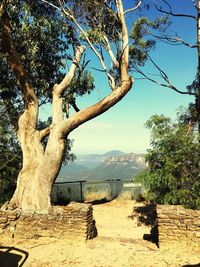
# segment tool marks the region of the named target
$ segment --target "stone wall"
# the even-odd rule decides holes
[[[97,233],[95,223],[93,219],[93,212],[91,204],[71,203],[66,206],[55,206],[51,208],[48,214],[23,214],[18,211],[0,211],[0,236],[4,235],[16,238],[27,238],[29,239],[43,237],[53,237],[63,239],[78,238],[84,240],[90,239],[94,237]]]
[[[172,241],[182,242],[200,247],[200,210],[196,210],[186,209],[181,206],[167,205],[157,205],[158,232],[159,238],[159,245],[161,246]]]

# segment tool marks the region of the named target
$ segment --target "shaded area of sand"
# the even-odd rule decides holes
[[[63,266],[98,267],[127,267],[131,266],[138,267],[171,266],[169,267],[182,266],[200,266],[200,249],[194,251],[189,247],[183,246],[179,244],[172,245],[164,248],[159,248],[154,244],[144,240],[142,235],[150,233],[150,227],[142,225],[137,227],[137,221],[127,217],[131,214],[135,203],[132,201],[118,201],[116,200],[111,202],[94,206],[94,216],[97,223],[98,237],[92,240],[85,242],[79,242],[71,240],[66,241],[53,239],[23,240],[16,242],[0,240],[0,266],[8,266],[15,267],[17,264],[22,262],[23,258],[28,257],[23,265],[29,267],[52,266],[56,267]],[[8,265],[10,259],[12,259],[12,265]],[[8,251],[6,255],[4,253]],[[5,264],[3,265],[3,260]]]

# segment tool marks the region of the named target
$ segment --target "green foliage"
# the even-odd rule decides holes
[[[152,149],[149,149],[146,158],[148,165],[148,169],[142,173],[137,179],[141,181],[153,194],[155,201],[159,203],[180,204],[193,209],[200,209],[200,160],[199,162],[200,154],[200,135],[194,131],[190,131],[187,124],[183,120],[184,117],[180,113],[177,122],[173,122],[168,118],[162,115],[161,116],[157,115],[152,116],[145,126],[151,130],[151,141]]]
[[[70,58],[68,54],[71,44],[75,45],[79,44],[76,32],[72,26],[71,22],[60,16],[54,8],[48,7],[40,1],[20,0],[14,0],[8,5],[6,10],[8,14],[9,20],[12,30],[12,36],[22,63],[25,67],[29,77],[34,87],[40,106],[51,101],[52,95],[52,86],[61,81],[64,76],[64,70],[66,66],[66,61]],[[0,153],[0,168],[1,172],[0,177],[0,202],[7,200],[12,194],[15,187],[17,174],[21,168],[21,152],[18,145],[16,135],[18,124],[18,120],[23,111],[24,106],[21,89],[18,84],[14,75],[9,67],[2,49],[2,40],[0,31],[0,100],[0,110],[2,119],[0,123],[0,144],[1,148]],[[92,79],[90,72],[84,73],[83,77],[79,73],[79,87],[78,84],[75,93],[78,95],[93,89],[93,87],[86,88]],[[64,162],[75,157],[70,151],[72,145],[72,141],[68,140],[65,151]],[[38,129],[46,128],[51,123],[51,119],[43,122],[38,122]],[[46,139],[43,139],[43,146],[46,146]]]
[[[130,37],[131,41],[130,48],[130,66],[133,67],[136,65],[143,66],[148,58],[148,54],[150,50],[154,48],[156,44],[156,42],[152,37],[154,29],[155,30],[163,32],[167,29],[170,24],[169,20],[168,22],[168,17],[164,16],[165,17],[158,17],[154,20],[153,21],[149,21],[147,17],[141,17],[133,24],[131,33]]]
[[[87,30],[88,35],[93,38],[91,40],[95,43],[100,41],[100,43],[103,41],[102,36],[106,34],[110,41],[115,41],[119,39],[119,30],[121,26],[119,22],[118,18],[115,12],[115,5],[114,1],[94,0],[96,1],[90,0],[85,0],[81,1],[77,1],[76,5],[74,5],[74,1],[68,1],[68,4],[74,13],[76,18],[80,18],[78,20],[87,27],[88,31]]]
[[[12,195],[15,189],[16,185],[16,179],[19,171],[21,167],[21,151],[17,142],[17,140],[13,127],[10,122],[9,118],[6,114],[1,104],[0,110],[0,114],[1,118],[0,123],[0,206],[4,202],[8,200]]]

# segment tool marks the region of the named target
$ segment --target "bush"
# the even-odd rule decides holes
[[[151,141],[152,149],[149,149],[145,160],[148,162],[148,169],[141,173],[136,179],[141,182],[148,188],[149,192],[153,194],[154,199],[157,203],[164,204],[180,204],[188,208],[196,209],[200,209],[200,135],[198,131],[189,129],[188,125],[182,120],[183,116],[179,116],[177,122],[173,122],[168,118],[162,115],[160,116],[154,114],[146,124],[146,125],[151,131]]]

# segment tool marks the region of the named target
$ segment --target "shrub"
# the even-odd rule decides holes
[[[172,122],[170,118],[164,116],[153,115],[146,124],[147,128],[151,129],[151,144],[152,148],[148,150],[148,154],[146,156],[146,160],[148,163],[148,169],[143,172],[136,178],[148,188],[149,192],[153,194],[154,199],[157,203],[164,204],[180,204],[188,208],[196,209],[200,209],[200,135],[198,131],[189,129],[188,125],[182,120],[183,116],[179,116],[177,122]]]

